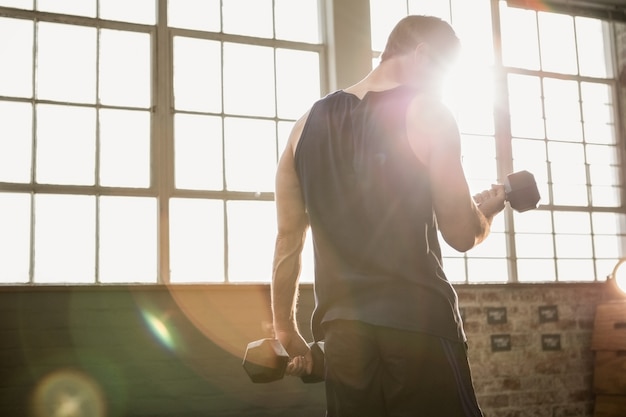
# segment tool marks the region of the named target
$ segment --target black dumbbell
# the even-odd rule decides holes
[[[535,179],[532,173],[525,170],[509,174],[506,179],[504,184],[505,188],[506,199],[515,211],[522,212],[536,208],[540,198],[540,196]]]
[[[290,360],[289,356],[284,348],[277,339],[266,338],[255,341],[248,344],[243,362],[244,369],[253,383],[269,383],[283,378],[288,364]],[[309,343],[313,360],[313,368],[311,374],[302,376],[302,381],[306,383],[314,383],[324,381],[324,341]]]

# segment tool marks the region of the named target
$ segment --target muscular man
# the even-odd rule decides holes
[[[311,354],[295,323],[301,253],[307,229],[311,227],[315,254],[315,306],[311,327],[316,340],[325,340],[327,417],[403,416],[448,417],[482,416],[474,394],[456,293],[443,272],[437,232],[456,250],[466,252],[487,237],[493,217],[504,208],[505,194],[501,185],[471,197],[461,163],[459,132],[454,118],[438,97],[444,72],[458,52],[459,42],[451,26],[436,17],[410,16],[400,21],[391,33],[378,66],[360,82],[344,90],[337,91],[318,101],[295,125],[278,166],[276,184],[278,227],[272,282],[273,319],[276,336],[293,359],[287,370],[292,376],[311,372]]]

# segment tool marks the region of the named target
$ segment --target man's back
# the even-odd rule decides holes
[[[321,338],[320,322],[336,319],[357,319],[368,323],[431,333],[458,340],[463,338],[454,292],[443,274],[427,168],[416,158],[407,139],[406,126],[406,111],[417,92],[407,87],[398,87],[386,91],[368,92],[363,99],[340,90],[319,101],[311,110],[296,149],[295,164],[315,243],[317,308],[313,320],[314,333]]]

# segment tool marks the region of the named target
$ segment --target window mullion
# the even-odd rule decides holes
[[[162,283],[170,283],[169,228],[169,203],[173,190],[173,147],[172,82],[172,60],[170,32],[167,27],[167,0],[158,0],[158,18],[155,32],[153,32],[153,49],[152,118],[152,168],[151,177],[152,187],[156,188],[158,203],[158,232],[157,237],[158,255],[157,282]]]
[[[508,92],[507,72],[503,65],[499,1],[495,0],[491,2],[495,68],[494,69],[494,78],[496,95],[494,101],[494,124],[498,178],[502,184],[507,175],[513,171],[512,150],[512,137],[510,119],[510,110]],[[508,207],[504,212],[507,263],[509,282],[518,282],[515,242],[515,236],[513,224],[513,211]]]

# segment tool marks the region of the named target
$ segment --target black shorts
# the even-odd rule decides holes
[[[371,325],[356,321],[336,320],[325,324],[326,387],[327,405],[327,417],[418,417],[482,417],[473,388],[465,344],[419,333]]]

